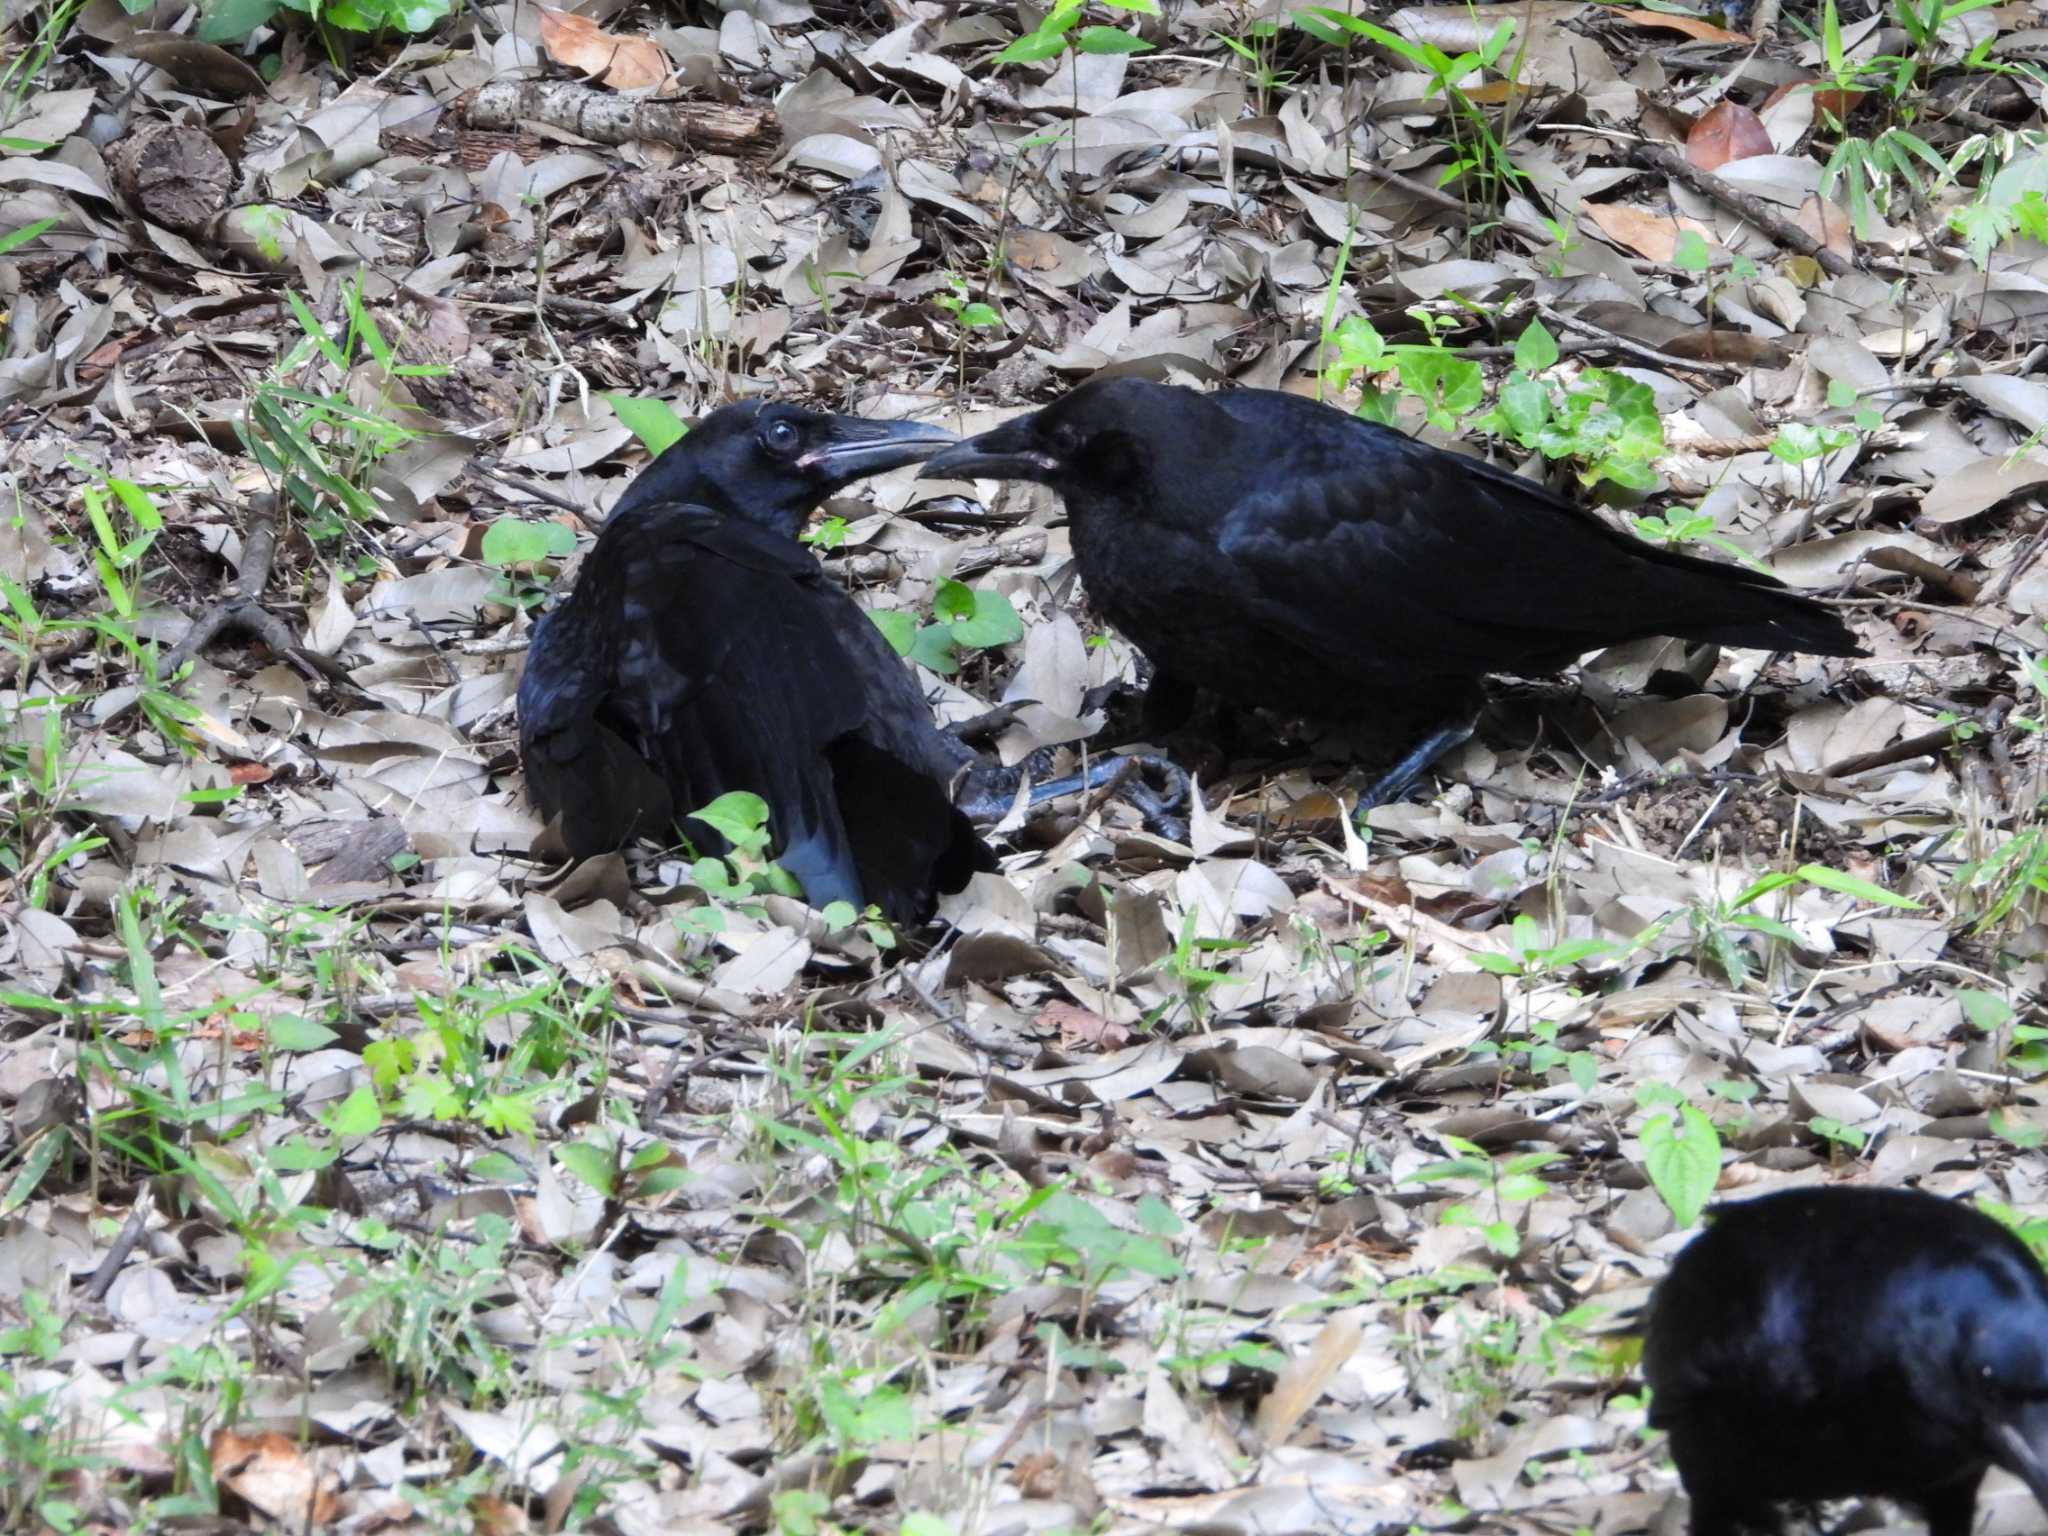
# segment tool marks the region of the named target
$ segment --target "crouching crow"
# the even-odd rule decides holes
[[[951,781],[973,754],[937,728],[910,672],[869,619],[796,538],[808,513],[825,497],[861,477],[920,460],[952,437],[934,426],[823,415],[785,404],[746,403],[715,410],[643,472],[614,505],[569,597],[536,625],[518,697],[522,755],[530,796],[578,858],[614,849],[638,834],[671,841],[678,822],[699,847],[724,848],[718,834],[687,816],[728,791],[749,790],[766,800],[777,858],[816,907],[837,899],[876,904],[894,921],[928,916],[937,893],[957,889],[994,858],[949,796]]]
[[[1198,687],[1235,702],[1322,721],[1420,712],[1434,729],[1373,791],[1373,800],[1391,798],[1472,729],[1487,672],[1548,673],[1606,645],[1652,635],[1835,655],[1863,654],[1839,617],[1766,575],[1647,544],[1530,481],[1299,396],[1250,388],[1211,394],[1121,376],[1094,380],[1047,407],[941,451],[924,465],[925,477],[1026,479],[1050,485],[1066,503],[1075,555],[1094,607],[1145,653],[1156,669],[1147,708],[1157,726],[1183,719]]]
[[[1918,1507],[1936,1536],[1969,1536],[1981,1474],[1993,1464],[2017,1474],[2048,1505],[2048,1282],[2026,1246],[1993,1219],[1967,1207],[1906,1189],[1837,1188],[1790,1191],[1720,1208],[1704,1234],[1683,1250],[1652,1299],[1643,1357],[1652,1425],[1664,1428],[1691,1504],[1693,1536],[1772,1529],[1776,1503],[1856,1496],[1884,1496]]]

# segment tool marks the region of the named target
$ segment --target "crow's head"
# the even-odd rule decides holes
[[[746,402],[714,410],[640,474],[616,503],[611,516],[660,503],[690,503],[796,536],[811,510],[827,497],[860,478],[918,461],[954,441],[954,435],[928,423],[872,420],[819,413],[786,403]]]
[[[1045,484],[1064,494],[1113,495],[1128,487],[1162,483],[1176,443],[1192,449],[1214,446],[1202,439],[1214,430],[1214,408],[1197,392],[1132,377],[1097,377],[1050,405],[958,443],[928,459],[920,478],[1027,480]]]
[[[2048,1507],[2048,1286],[2031,1254],[2016,1240],[1995,1247],[1987,1243],[1948,1272],[1941,1297],[1953,1319],[1944,1391],[1932,1393],[1932,1412],[1947,1412],[1966,1422],[1974,1417],[1988,1459],[2022,1479],[2044,1507]]]

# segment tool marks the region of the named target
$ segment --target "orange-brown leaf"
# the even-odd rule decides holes
[[[1700,40],[1712,42],[1743,43],[1751,40],[1747,34],[1731,31],[1695,17],[1647,10],[1630,9],[1607,13],[1615,19],[1632,22],[1638,26],[1676,31]]]
[[[1712,232],[1696,220],[1640,206],[1616,203],[1585,203],[1581,210],[1604,237],[1653,261],[1664,264],[1672,260],[1680,235],[1689,229],[1712,243]]]
[[[543,5],[539,9],[542,43],[549,56],[565,67],[580,72],[600,82],[622,90],[643,89],[660,84],[671,73],[668,58],[659,45],[649,38],[623,37],[607,33],[588,17]]]
[[[1832,200],[1823,201],[1817,194],[1808,197],[1793,216],[1793,222],[1823,245],[1830,252],[1845,259],[1853,259],[1854,249],[1851,225],[1846,211]]]
[[[1725,98],[1696,122],[1686,139],[1686,157],[1700,170],[1713,171],[1734,160],[1773,153],[1774,147],[1766,129],[1756,113],[1744,106]]]

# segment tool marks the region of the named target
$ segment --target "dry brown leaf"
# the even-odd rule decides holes
[[[1117,1050],[1129,1044],[1130,1030],[1085,1007],[1062,1000],[1052,1000],[1038,1014],[1036,1022],[1042,1027],[1050,1026],[1058,1032],[1062,1047],[1083,1044],[1100,1049]]]
[[[1775,148],[1766,129],[1757,114],[1741,104],[1725,98],[1694,124],[1686,139],[1686,154],[1691,163],[1703,170],[1713,171],[1733,160],[1774,153]]]
[[[542,42],[547,54],[558,63],[618,90],[647,89],[661,84],[672,73],[667,55],[653,39],[617,36],[606,32],[587,16],[542,5],[539,9]]]
[[[1681,234],[1689,229],[1712,243],[1713,232],[1696,220],[1632,204],[1590,203],[1582,204],[1582,213],[1608,239],[1656,262],[1667,263],[1672,260]]]
[[[1793,222],[1834,254],[1845,259],[1854,258],[1853,234],[1847,213],[1838,203],[1813,195],[1793,214]]]
[[[1363,1330],[1355,1316],[1347,1313],[1330,1316],[1307,1352],[1292,1361],[1276,1375],[1273,1387],[1258,1406],[1256,1425],[1269,1446],[1282,1445],[1322,1396],[1335,1374],[1356,1354]]]
[[[1817,82],[1811,79],[1785,82],[1773,88],[1758,109],[1762,113],[1795,91],[1810,90],[1814,100],[1816,113],[1830,114],[1838,121],[1845,121],[1867,92],[1832,88],[1817,88]]]
[[[1702,41],[1734,43],[1745,43],[1751,40],[1747,34],[1731,31],[1693,16],[1645,10],[1619,10],[1606,13],[1612,19],[1631,22],[1641,27],[1676,31]]]
[[[224,1428],[214,1434],[208,1445],[214,1477],[263,1514],[292,1526],[325,1525],[336,1518],[341,1508],[330,1477],[319,1473],[300,1445],[280,1432],[268,1431],[250,1437]]]

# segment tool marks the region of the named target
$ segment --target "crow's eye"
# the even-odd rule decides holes
[[[794,452],[798,446],[800,435],[795,425],[787,419],[775,419],[765,425],[761,433],[761,441],[771,451],[784,454]]]

